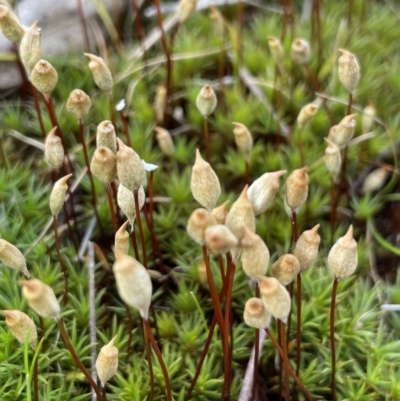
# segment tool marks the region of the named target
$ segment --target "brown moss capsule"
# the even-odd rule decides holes
[[[306,40],[302,39],[296,39],[292,42],[291,49],[291,57],[294,62],[301,65],[308,64],[310,60],[311,55],[311,51],[309,43]]]
[[[41,46],[41,36],[40,31],[37,26],[38,21],[35,21],[32,25],[24,34],[21,40],[20,45],[20,57],[23,64],[27,72],[29,78],[36,63],[40,60],[42,55]]]
[[[54,67],[50,63],[45,60],[39,60],[35,65],[32,71],[30,78],[31,81],[38,91],[41,92],[48,102],[50,96],[56,85],[58,81],[58,74]]]
[[[238,199],[233,204],[227,215],[225,224],[233,233],[240,241],[244,237],[245,233],[245,226],[254,233],[255,231],[255,217],[252,205],[249,201],[247,191],[248,193],[248,186],[246,185],[243,190]]]
[[[193,240],[201,245],[205,245],[205,231],[207,227],[211,226],[216,224],[215,219],[208,210],[202,208],[198,208],[193,211],[189,218],[187,225],[187,230],[188,234]]]
[[[54,127],[50,132],[46,138],[45,145],[45,159],[47,163],[52,169],[57,170],[62,166],[64,159],[64,150],[61,139],[60,137],[56,135],[57,127]]]
[[[353,228],[351,224],[346,234],[342,237],[338,239],[331,249],[328,255],[328,264],[329,268],[337,279],[341,279],[342,278],[350,275],[356,270],[358,262],[357,246],[357,242],[353,239]]]
[[[108,148],[116,155],[117,149],[117,141],[116,134],[114,126],[111,121],[105,120],[100,123],[97,128],[96,135],[96,147],[104,146]]]
[[[118,187],[117,198],[117,202],[119,206],[128,219],[133,229],[134,223],[136,217],[136,213],[134,197],[132,192],[121,184]],[[139,210],[141,210],[145,202],[145,192],[143,186],[141,186],[138,192],[139,206]]]
[[[367,107],[364,108],[362,118],[362,133],[365,134],[371,131],[373,124],[377,114],[376,109],[373,103],[373,102],[370,101]]]
[[[334,142],[340,147],[346,145],[349,140],[354,136],[356,121],[354,118],[357,114],[351,114],[344,117],[337,126],[336,130],[334,134]]]
[[[64,204],[66,193],[68,189],[67,180],[73,175],[71,174],[68,175],[61,178],[54,184],[50,197],[50,208],[53,215],[57,215],[62,208]]]
[[[21,281],[20,280],[19,285],[22,286],[22,293],[24,297],[27,301],[30,307],[41,317],[58,319],[60,314],[60,307],[56,297],[52,288],[47,285],[41,281],[37,279],[31,279],[33,280]]]
[[[234,132],[235,141],[237,146],[243,153],[246,160],[248,164],[250,160],[250,155],[253,145],[253,139],[251,134],[247,127],[241,123],[233,122],[234,127],[233,134]]]
[[[238,240],[232,232],[225,225],[221,224],[218,224],[207,227],[204,234],[205,243],[210,250],[218,254],[223,254],[229,252],[230,250],[238,245]]]
[[[334,181],[337,182],[341,168],[342,162],[340,150],[338,146],[333,142],[326,138],[324,138],[328,145],[325,151],[325,162],[326,166]]]
[[[342,53],[338,60],[338,75],[341,82],[350,93],[354,92],[357,86],[360,76],[360,68],[357,59],[355,55],[343,49],[338,50]]]
[[[248,198],[253,208],[255,216],[257,216],[267,210],[271,204],[274,199],[277,192],[279,188],[279,181],[280,177],[286,173],[286,170],[281,170],[276,172],[266,173],[264,174],[252,183],[248,190]]]
[[[96,369],[100,380],[103,387],[105,386],[106,382],[112,378],[116,374],[118,367],[118,349],[114,345],[115,340],[117,336],[115,336],[109,343],[102,347],[98,355],[96,362]]]
[[[315,116],[318,110],[318,106],[315,105],[311,103],[305,106],[301,109],[297,118],[297,122],[298,126],[299,129],[303,129],[308,122]]]
[[[196,106],[200,113],[204,118],[208,118],[212,114],[215,109],[217,105],[217,99],[216,95],[214,91],[210,85],[205,85],[200,91],[196,99]]]
[[[241,255],[242,267],[245,273],[250,277],[254,279],[258,276],[262,276],[266,274],[270,258],[270,254],[269,250],[267,246],[261,238],[261,237],[254,233],[246,227],[244,229],[245,234],[240,243],[241,249]]]
[[[118,146],[118,150],[116,155],[117,159],[117,174],[120,181],[123,186],[132,191],[138,190],[143,184],[144,178],[146,175],[142,162],[138,154],[131,148],[127,146],[117,137]]]
[[[99,146],[95,151],[93,157],[91,161],[90,168],[93,175],[106,185],[110,184],[116,177],[116,155],[108,148],[104,146]]]
[[[318,254],[318,250],[321,239],[318,233],[319,223],[310,230],[304,231],[296,243],[295,248],[293,253],[297,258],[299,260],[302,272],[310,268],[314,262]]]
[[[298,259],[293,255],[289,254],[285,254],[280,257],[272,266],[271,271],[271,275],[277,279],[278,279],[281,284],[286,285],[290,284],[293,281],[300,271],[300,263]]]
[[[167,91],[165,86],[164,85],[160,85],[157,89],[154,103],[154,107],[156,115],[156,118],[158,123],[162,123],[164,118]]]
[[[21,41],[23,36],[25,32],[16,16],[8,7],[4,5],[0,5],[0,28],[3,34],[6,38],[12,42],[17,43]]]
[[[155,127],[154,129],[156,132],[156,137],[158,145],[162,153],[168,157],[173,157],[175,153],[175,149],[174,144],[172,138],[170,134],[167,130],[160,127]]]
[[[15,246],[4,239],[0,239],[0,261],[9,267],[15,270],[21,271],[26,277],[29,277],[29,273],[27,269],[26,262],[25,258],[19,249]]]
[[[89,58],[90,62],[89,63],[89,67],[92,73],[95,84],[99,87],[102,91],[111,92],[114,84],[111,72],[106,64],[102,58],[92,54],[88,53],[84,53],[85,56]]]
[[[259,283],[260,289],[261,298],[263,302],[265,307],[276,319],[280,319],[285,323],[287,323],[287,319],[290,312],[291,306],[291,301],[289,293],[285,287],[275,278],[271,277],[271,278],[260,276],[257,279]]]
[[[383,167],[376,169],[369,174],[367,176],[364,181],[362,188],[362,193],[367,193],[376,191],[380,190],[383,186],[389,174],[390,170],[386,167]]]
[[[198,149],[196,149],[196,159],[192,169],[191,180],[191,191],[194,197],[201,205],[211,211],[215,207],[221,192],[220,182],[216,174],[208,162],[203,159]]]
[[[144,266],[132,257],[131,257],[116,248],[114,250],[116,260],[113,266],[113,270],[115,277],[118,291],[121,298],[129,305],[137,309],[143,319],[148,319],[148,313],[151,302],[152,292],[152,285],[150,275]]]
[[[258,329],[263,329],[269,326],[272,318],[272,315],[266,309],[262,300],[258,298],[251,298],[245,303],[244,313],[243,317],[246,324],[251,327]]]
[[[286,199],[287,205],[291,208],[292,212],[297,213],[300,208],[306,200],[308,195],[308,189],[309,177],[307,173],[307,167],[302,167],[304,168],[294,170],[287,179],[286,184]]]
[[[281,41],[277,38],[273,36],[269,36],[268,39],[268,44],[271,55],[274,60],[278,66],[282,66],[284,61],[284,52]]]
[[[79,89],[74,89],[70,94],[66,104],[67,111],[74,115],[78,120],[82,120],[88,113],[90,109],[92,103],[90,97],[83,91]]]
[[[27,315],[25,313],[18,310],[4,310],[0,311],[6,316],[5,322],[9,329],[11,333],[20,343],[25,343],[25,342],[29,334],[29,343],[32,348],[36,350],[37,338],[37,329],[32,319]]]
[[[211,212],[212,215],[215,219],[217,224],[225,224],[227,213],[228,213],[227,208],[229,201],[225,201],[225,202],[220,205],[220,206],[214,208]]]
[[[183,23],[195,10],[196,8],[197,0],[180,0],[176,13],[176,17],[177,17],[179,23]]]
[[[129,222],[129,220],[122,224],[121,226],[115,234],[115,238],[114,243],[115,248],[127,254],[128,254],[129,250],[129,244],[130,236],[126,229]]]

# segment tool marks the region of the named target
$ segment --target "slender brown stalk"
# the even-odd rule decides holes
[[[8,169],[8,162],[4,151],[3,142],[3,138],[0,138],[0,156],[2,164],[5,169]]]
[[[289,365],[289,372],[292,377],[303,393],[307,399],[309,401],[313,401],[311,395],[302,383],[298,378]],[[265,328],[265,331],[273,344],[277,350],[281,358],[284,358],[284,355],[282,349],[273,335],[269,328]]]
[[[76,352],[74,348],[66,331],[63,323],[61,319],[56,319],[56,323],[59,329],[61,335],[69,351],[75,362],[84,375],[87,379],[91,385],[97,396],[98,401],[104,401],[104,400],[97,385],[90,374],[86,369]]]
[[[111,214],[114,231],[115,234],[118,230],[118,225],[114,208],[112,196],[111,189],[110,185],[107,185],[107,188],[106,188],[109,206]]]
[[[160,350],[155,339],[151,330],[150,324],[148,320],[144,319],[143,318],[143,322],[147,332],[147,334],[150,340],[150,342],[160,364],[164,378],[167,396],[167,401],[172,401],[172,391],[169,377],[167,369]]]
[[[296,373],[297,377],[299,375],[301,359],[301,325],[302,303],[302,283],[301,274],[300,272],[297,276],[297,316],[296,339]]]
[[[84,36],[85,53],[90,51],[90,45],[89,38],[86,21],[82,4],[82,0],[77,0],[77,5],[79,18],[81,23],[82,29]]]
[[[283,371],[282,366],[283,368],[282,362],[283,364],[283,359],[281,356],[279,359],[279,401],[283,400],[282,399],[282,383]],[[281,320],[278,319],[277,323],[278,339],[279,344],[282,345],[281,327],[282,323]],[[291,321],[291,313],[289,316],[289,324]],[[290,326],[289,329],[290,331]]]
[[[111,185],[112,195],[113,193],[114,202],[116,209],[116,215],[118,223],[121,224],[122,222],[120,215],[120,209],[118,204],[117,193],[117,189],[115,183],[115,181],[112,181],[110,185]]]
[[[132,144],[130,139],[129,126],[126,117],[123,112],[122,109],[119,114],[120,114],[120,117],[123,124],[124,132],[125,136],[127,140],[127,143],[129,147],[132,147]]]
[[[150,172],[149,181],[149,213],[151,228],[151,230],[154,230],[154,221],[153,217],[154,207],[154,171],[152,171]]]
[[[255,329],[255,335],[254,348],[255,346],[254,363],[253,382],[251,400],[255,400],[256,399],[258,378],[258,365],[259,353],[260,331],[259,329]],[[255,297],[258,298],[260,297],[260,292],[258,283],[256,281],[255,293]]]
[[[238,30],[237,51],[237,62],[239,66],[242,64],[242,36],[244,21],[243,22],[244,8],[244,4],[243,0],[239,0],[237,6],[237,22]]]
[[[203,127],[204,125],[204,134],[205,142],[206,154],[207,162],[210,163],[211,155],[210,143],[209,134],[209,129],[208,118],[204,118],[203,123],[204,121]]]
[[[224,283],[225,277],[224,264],[222,255],[218,254],[218,256],[217,257],[220,270],[222,282],[223,281]]]
[[[132,245],[134,249],[135,258],[139,261],[140,259],[138,248],[137,241],[134,229],[132,229],[131,232],[131,237]]]
[[[39,394],[38,375],[38,358],[36,358],[34,366],[33,378],[34,388],[34,399],[35,401],[39,401]]]
[[[294,294],[294,281],[292,281],[289,285],[289,292],[290,298],[292,301]],[[288,333],[287,337],[289,338],[291,329],[291,323],[292,309],[289,315],[287,327],[288,329]],[[279,320],[278,322],[278,327],[279,325]],[[279,332],[278,330],[278,334],[279,336]]]
[[[330,203],[330,226],[331,236],[330,240],[332,245],[333,243],[335,229],[336,211],[336,204],[335,183],[332,177],[331,184],[331,191],[330,198],[331,196]]]
[[[295,15],[294,0],[289,0],[290,18],[291,37],[291,38],[292,43],[295,37]]]
[[[286,325],[282,320],[281,325],[281,334],[283,357],[283,362],[285,374],[285,400],[288,401],[290,400],[289,381],[289,366],[287,349],[286,336]]]
[[[331,379],[332,401],[336,401],[336,382],[335,378],[336,372],[336,351],[334,335],[335,333],[335,326],[334,328],[335,320],[335,309],[336,297],[338,284],[338,280],[339,279],[335,278],[333,284],[331,301],[330,316],[330,332],[331,354],[332,358],[331,367]]]
[[[106,384],[104,384],[104,386],[102,388],[102,396],[104,401],[107,401],[106,390]]]
[[[148,362],[150,381],[150,393],[148,399],[148,401],[152,401],[154,397],[154,390],[155,386],[154,373],[151,355],[151,351],[150,340],[148,335],[147,330],[144,329],[144,321],[142,320],[144,332],[144,338],[146,353],[147,362]]]
[[[314,3],[316,20],[317,34],[316,33],[317,38],[318,50],[317,55],[318,53],[318,66],[320,67],[322,64],[322,48],[323,50],[322,43],[322,29],[321,8],[321,0],[316,0]]]
[[[58,233],[58,229],[57,216],[53,214],[53,225],[54,229],[55,241],[57,257],[61,267],[63,273],[64,279],[64,288],[63,299],[63,303],[65,306],[68,302],[69,285],[68,282],[68,272],[65,266],[61,256],[59,238]]]
[[[39,326],[42,333],[42,336],[43,340],[42,345],[41,352],[45,352],[46,348],[45,332],[44,321],[42,317],[40,315],[39,318]]]
[[[289,0],[281,0],[282,7],[283,13],[282,29],[281,34],[281,39],[282,43],[284,41],[286,36],[287,22],[287,1]]]
[[[349,99],[347,109],[347,115],[350,115],[352,110],[353,100],[353,95],[350,91],[349,95]]]
[[[146,268],[147,269],[148,268],[147,263],[147,256],[146,247],[143,229],[140,212],[139,207],[139,203],[138,190],[134,190],[133,193],[135,205],[136,220],[138,225],[141,244],[142,252],[143,264]]]
[[[39,103],[36,89],[32,83],[31,84],[31,91],[34,99],[35,107],[41,131],[42,137],[45,141],[46,138],[46,131],[44,125],[41,111]]]
[[[294,245],[295,245],[299,237],[299,230],[298,226],[297,213],[293,211],[292,214],[292,228]]]

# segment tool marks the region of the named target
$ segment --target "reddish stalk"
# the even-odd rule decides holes
[[[279,401],[283,400],[282,399],[282,386],[283,368],[282,370],[283,364],[283,359],[281,356],[279,359]],[[282,322],[278,318],[277,322],[278,340],[278,341],[280,345],[282,345],[282,341],[281,328]],[[289,324],[291,321],[291,313],[289,316]],[[287,329],[290,330],[290,327]]]
[[[208,118],[205,117],[203,121],[204,121],[204,125],[203,123],[204,129],[204,134],[205,142],[206,154],[207,162],[210,163],[211,155],[210,143],[209,134],[209,129]]]
[[[303,393],[307,399],[309,401],[313,401],[311,395],[293,371],[289,364],[289,372],[292,377]],[[273,344],[277,350],[281,358],[284,358],[284,354],[276,339],[275,338],[269,328],[265,328],[265,331]]]
[[[64,279],[64,288],[63,299],[63,303],[65,306],[68,302],[69,285],[68,282],[68,272],[63,262],[60,250],[59,238],[58,233],[58,229],[57,216],[53,214],[53,224],[55,237],[55,241],[57,257],[61,267],[63,273]]]
[[[150,172],[149,181],[149,215],[151,227],[151,230],[154,230],[154,221],[153,217],[154,205],[154,171],[152,171]]]
[[[161,367],[164,378],[167,396],[167,401],[172,401],[172,391],[169,377],[167,369],[160,350],[155,339],[151,330],[150,324],[148,320],[144,319],[143,318],[143,322],[147,332],[147,334],[150,340],[150,342],[156,355]]]
[[[166,60],[167,65],[166,66],[166,100],[164,116],[164,126],[167,126],[167,117],[168,113],[167,111],[167,107],[169,103],[171,94],[171,77],[172,79],[171,70],[171,66],[172,66],[170,50],[168,47],[167,38],[163,26],[162,16],[160,4],[160,0],[154,0],[157,12],[157,21],[161,34],[161,41]]]
[[[282,320],[281,322],[281,334],[283,357],[283,362],[285,373],[285,400],[288,401],[290,400],[289,381],[289,366],[287,349],[286,336],[286,325]]]
[[[290,16],[291,37],[291,39],[292,43],[293,42],[295,35],[295,15],[294,2],[293,0],[289,0]]]
[[[255,329],[255,340],[254,344],[255,348],[254,361],[253,383],[252,390],[251,400],[255,400],[256,398],[257,391],[258,377],[258,365],[259,353],[260,331],[259,329]],[[258,283],[256,281],[255,293],[255,297],[258,298],[260,297],[260,292]]]
[[[321,8],[321,0],[316,0],[315,3],[314,1],[316,21],[317,33],[318,53],[318,66],[320,67],[322,63],[321,61],[322,57],[322,29]]]
[[[337,291],[338,284],[338,280],[339,279],[335,278],[333,284],[331,301],[330,316],[330,333],[331,353],[332,359],[331,366],[332,364],[331,373],[331,383],[332,397],[332,401],[336,401],[336,382],[335,378],[336,370],[336,351],[334,335],[335,333],[335,326],[334,328],[335,320],[335,307]]]
[[[347,110],[347,115],[350,115],[351,113],[353,102],[353,95],[350,91],[349,96],[349,98]]]
[[[238,2],[237,9],[237,24],[238,28],[237,53],[237,59],[238,65],[241,65],[242,59],[242,37],[243,25],[244,5],[243,0],[239,0]]]
[[[133,193],[135,205],[136,220],[138,225],[141,244],[142,251],[143,263],[144,267],[148,268],[147,263],[147,256],[146,247],[143,229],[140,212],[139,207],[139,203],[138,190],[134,190]]]
[[[36,111],[39,122],[40,127],[41,131],[42,137],[45,141],[46,138],[46,131],[44,125],[41,111],[37,95],[37,93],[36,89],[32,83],[31,84],[31,89],[34,100],[35,106]]]
[[[333,244],[334,234],[335,230],[336,210],[336,203],[335,184],[335,183],[332,177],[331,184],[331,191],[330,198],[331,196],[330,209],[330,218],[331,244]]]
[[[114,202],[116,209],[116,214],[117,220],[120,224],[122,222],[120,216],[120,209],[118,203],[117,195],[117,191],[115,183],[115,181],[112,181],[111,184],[112,193],[113,193]]]
[[[109,206],[111,214],[114,231],[115,234],[118,230],[118,225],[114,208],[112,196],[111,189],[110,185],[107,185],[107,188],[106,188]]]
[[[218,262],[220,270],[222,282],[223,281],[224,283],[225,277],[224,264],[222,255],[218,254],[217,259],[218,257]]]
[[[90,45],[89,38],[86,21],[84,14],[84,12],[81,0],[77,0],[77,5],[79,18],[81,23],[82,29],[84,36],[85,52],[89,52],[90,50]]]
[[[135,258],[139,261],[140,258],[139,253],[137,241],[134,229],[132,227],[131,233],[131,237],[132,245],[134,249]]]
[[[106,390],[106,384],[104,384],[104,386],[102,388],[102,396],[104,401],[107,401]]]
[[[129,128],[128,123],[126,117],[123,112],[123,110],[121,110],[120,113],[120,117],[123,124],[124,132],[124,133],[126,137],[128,146],[131,147],[132,147],[132,144],[130,138]]]
[[[148,335],[147,330],[144,330],[144,339],[146,352],[146,356],[149,368],[150,384],[150,392],[149,396],[148,401],[152,401],[154,397],[154,389],[155,385],[154,374],[153,366],[151,357],[151,353],[150,340]],[[144,318],[142,321],[143,325],[143,330],[144,328]]]
[[[287,18],[287,5],[286,1],[288,0],[281,0],[282,7],[283,13],[282,29],[281,34],[281,41],[283,42],[286,36]]]
[[[300,272],[297,276],[297,316],[296,339],[296,373],[297,377],[299,375],[301,359],[301,325],[302,303],[302,283],[301,274]]]
[[[59,329],[61,335],[69,351],[75,362],[84,375],[91,385],[97,396],[97,401],[104,401],[104,400],[97,385],[90,374],[86,369],[77,354],[74,348],[66,331],[63,323],[61,319],[56,319],[56,323]]]

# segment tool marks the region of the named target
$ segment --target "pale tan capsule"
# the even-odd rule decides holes
[[[167,91],[165,86],[164,85],[160,85],[157,89],[154,103],[154,107],[156,115],[157,122],[160,123],[163,121],[164,117],[165,110],[166,100]]]
[[[135,203],[133,193],[128,189],[121,184],[118,186],[117,197],[117,202],[122,211],[128,219],[133,229],[136,216]],[[145,192],[143,186],[141,186],[138,192],[139,206],[139,210],[141,210],[145,202]]]
[[[356,56],[348,51],[343,49],[338,50],[342,53],[338,60],[338,77],[341,82],[350,93],[354,92],[357,86],[360,76],[360,68]]]
[[[233,131],[237,147],[243,152],[245,159],[248,164],[250,161],[250,156],[253,145],[253,139],[251,134],[247,127],[243,124],[235,122],[233,122],[234,127]]]
[[[310,230],[307,230],[303,232],[296,243],[295,248],[293,253],[297,258],[299,260],[302,272],[310,268],[314,262],[317,256],[319,246],[321,239],[319,235],[318,236],[319,223]]]
[[[288,316],[290,312],[291,306],[291,301],[289,293],[285,287],[275,278],[271,277],[271,278],[260,276],[256,279],[258,280],[260,288],[261,298],[263,302],[265,307],[276,319],[281,319],[286,325]]]
[[[25,31],[20,43],[20,57],[23,64],[27,72],[29,78],[36,63],[40,60],[42,55],[41,46],[41,36],[40,31],[37,26],[38,22],[39,21],[35,21],[29,29]]]
[[[0,5],[0,28],[3,34],[6,38],[12,42],[17,43],[21,41],[23,36],[25,32],[18,19],[14,13],[5,5]]]
[[[302,167],[304,168],[294,170],[287,179],[286,184],[286,199],[287,205],[291,208],[293,212],[297,213],[300,208],[304,203],[307,199],[308,193],[308,189],[309,177],[307,173],[307,167]]]
[[[92,54],[88,53],[84,53],[85,56],[89,58],[90,62],[89,63],[89,67],[92,73],[95,84],[99,87],[102,91],[111,92],[114,84],[111,72],[106,64],[102,58]]]
[[[128,220],[123,224],[121,226],[115,234],[114,247],[127,254],[129,253],[129,244],[130,236],[126,229],[129,222],[129,220]]]
[[[114,126],[111,121],[105,120],[100,123],[97,128],[96,135],[96,147],[104,146],[108,148],[116,155],[117,149],[117,141],[116,134]]]
[[[243,318],[244,316],[244,322],[250,327],[258,329],[263,329],[269,326],[271,322],[272,316],[265,307],[263,301],[258,298],[251,298],[245,303],[244,313]]]
[[[64,204],[66,193],[68,189],[67,181],[72,175],[73,174],[68,174],[68,175],[61,178],[54,184],[50,197],[50,208],[53,215],[57,215],[60,211],[62,208]]]
[[[163,154],[169,157],[173,157],[175,153],[175,149],[174,144],[172,138],[170,134],[167,130],[160,127],[155,127],[154,129],[156,132],[156,137],[158,145],[160,149]]]
[[[116,155],[117,159],[117,174],[120,181],[126,188],[132,191],[138,190],[143,184],[144,178],[146,174],[141,160],[137,153],[131,148],[127,146],[117,137],[118,146],[118,150]]]
[[[268,44],[271,55],[274,60],[278,66],[282,66],[284,61],[284,52],[283,47],[281,41],[277,38],[273,36],[269,36],[268,39]]]
[[[328,136],[328,139],[336,144],[336,137],[338,126],[339,125],[335,125],[330,128]]]
[[[340,147],[346,145],[349,140],[354,136],[356,121],[354,118],[357,114],[351,114],[344,117],[337,126],[337,128],[334,135],[334,142]]]
[[[375,106],[373,102],[369,101],[369,102],[368,106],[364,108],[362,118],[362,133],[365,134],[371,131],[377,112]]]
[[[300,111],[297,118],[297,122],[299,129],[303,129],[308,122],[315,116],[318,110],[318,106],[315,105],[311,103],[306,105],[300,110]]]
[[[9,329],[11,333],[20,343],[25,343],[25,342],[29,334],[29,343],[32,348],[36,350],[37,338],[37,329],[32,319],[27,315],[25,313],[18,310],[4,310],[0,311],[6,316],[5,322]]]
[[[293,255],[289,254],[285,254],[280,257],[272,266],[271,271],[271,275],[277,279],[278,279],[281,284],[286,285],[290,284],[297,276],[301,268],[299,260]]]
[[[213,22],[213,33],[216,37],[220,37],[222,38],[225,32],[225,21],[219,10],[212,5],[210,5],[210,12],[209,16]]]
[[[250,277],[254,279],[258,276],[265,275],[268,269],[269,262],[270,258],[270,253],[268,248],[264,241],[261,238],[261,237],[245,227],[244,230],[245,234],[240,243],[241,249],[241,255],[242,267],[245,273]]]
[[[217,224],[225,224],[226,217],[228,212],[227,209],[228,203],[229,205],[229,201],[230,200],[226,201],[219,206],[214,208],[211,212],[212,215],[215,219]]]
[[[45,159],[47,163],[52,169],[57,170],[62,166],[64,159],[64,150],[61,139],[60,137],[56,135],[57,127],[54,127],[49,133],[46,138],[45,145]]]
[[[206,246],[212,251],[218,254],[223,254],[229,252],[230,250],[238,245],[238,240],[232,232],[225,225],[221,224],[216,224],[206,228],[204,236]]]
[[[211,165],[202,158],[198,149],[196,149],[196,159],[192,169],[191,180],[191,191],[194,197],[201,205],[211,211],[215,207],[221,192],[221,188],[219,180]]]
[[[116,155],[108,148],[104,146],[99,146],[101,147],[97,147],[92,158],[90,166],[91,171],[93,175],[106,185],[110,184],[116,177],[117,170],[116,169]]]
[[[24,297],[27,301],[30,307],[41,317],[58,319],[60,314],[60,307],[57,299],[52,288],[47,285],[41,281],[37,279],[31,279],[33,280],[21,281],[20,280],[19,285],[22,286],[22,293]]]
[[[58,74],[54,67],[46,60],[39,60],[35,65],[32,71],[30,78],[31,81],[38,91],[41,92],[48,102],[51,93],[52,93],[58,81]]]
[[[383,186],[388,176],[390,171],[387,167],[383,167],[376,169],[369,174],[367,176],[364,181],[362,188],[362,193],[367,193],[376,191],[380,190]]]
[[[205,231],[207,227],[217,224],[214,218],[208,210],[202,208],[198,208],[193,211],[189,218],[187,225],[187,230],[188,234],[193,240],[201,245],[205,245]]]
[[[341,168],[342,163],[341,154],[339,147],[333,142],[326,138],[324,138],[328,145],[325,151],[325,162],[326,166],[334,181],[337,182]]]
[[[204,259],[201,259],[199,264],[198,267],[198,279],[200,283],[203,287],[208,287],[207,269],[206,266]]]
[[[176,13],[176,17],[177,17],[179,23],[183,23],[195,10],[196,8],[197,0],[180,0]]]
[[[216,95],[214,91],[210,85],[205,85],[200,91],[196,99],[196,106],[201,115],[205,118],[208,118],[212,114],[215,109],[217,105],[217,99]]]
[[[148,313],[151,302],[152,292],[152,285],[150,275],[144,266],[132,257],[131,257],[116,248],[114,250],[116,260],[113,266],[113,270],[115,277],[118,291],[121,298],[129,305],[137,309],[143,319],[148,319]]]
[[[27,269],[26,262],[25,258],[19,249],[15,246],[4,239],[0,239],[0,261],[4,263],[7,266],[15,270],[21,271],[25,276],[29,278],[29,273]]]
[[[358,262],[357,246],[357,242],[353,239],[353,228],[351,224],[345,236],[339,238],[333,246],[330,251],[328,255],[328,264],[329,268],[337,279],[340,279],[350,275],[356,270]]]
[[[243,190],[238,199],[233,204],[227,215],[225,224],[233,233],[240,241],[244,237],[245,233],[245,226],[254,233],[256,224],[255,219],[253,208],[248,198],[248,186],[246,185]]]
[[[293,41],[291,47],[291,57],[294,62],[301,65],[308,64],[310,60],[311,56],[311,52],[310,45],[306,40],[297,38]]]
[[[106,382],[112,378],[116,374],[118,367],[118,349],[114,345],[115,340],[117,336],[115,336],[109,343],[102,347],[98,355],[96,362],[96,369],[100,380],[103,387],[105,386]]]
[[[265,173],[251,184],[248,190],[248,198],[253,208],[255,216],[257,216],[267,210],[273,201],[277,192],[279,188],[279,181],[280,177],[286,173],[286,170],[282,170],[274,172]]]
[[[78,120],[82,120],[88,113],[90,109],[92,103],[90,97],[83,91],[79,89],[76,89],[71,92],[67,101],[66,106],[67,111],[74,115]]]

